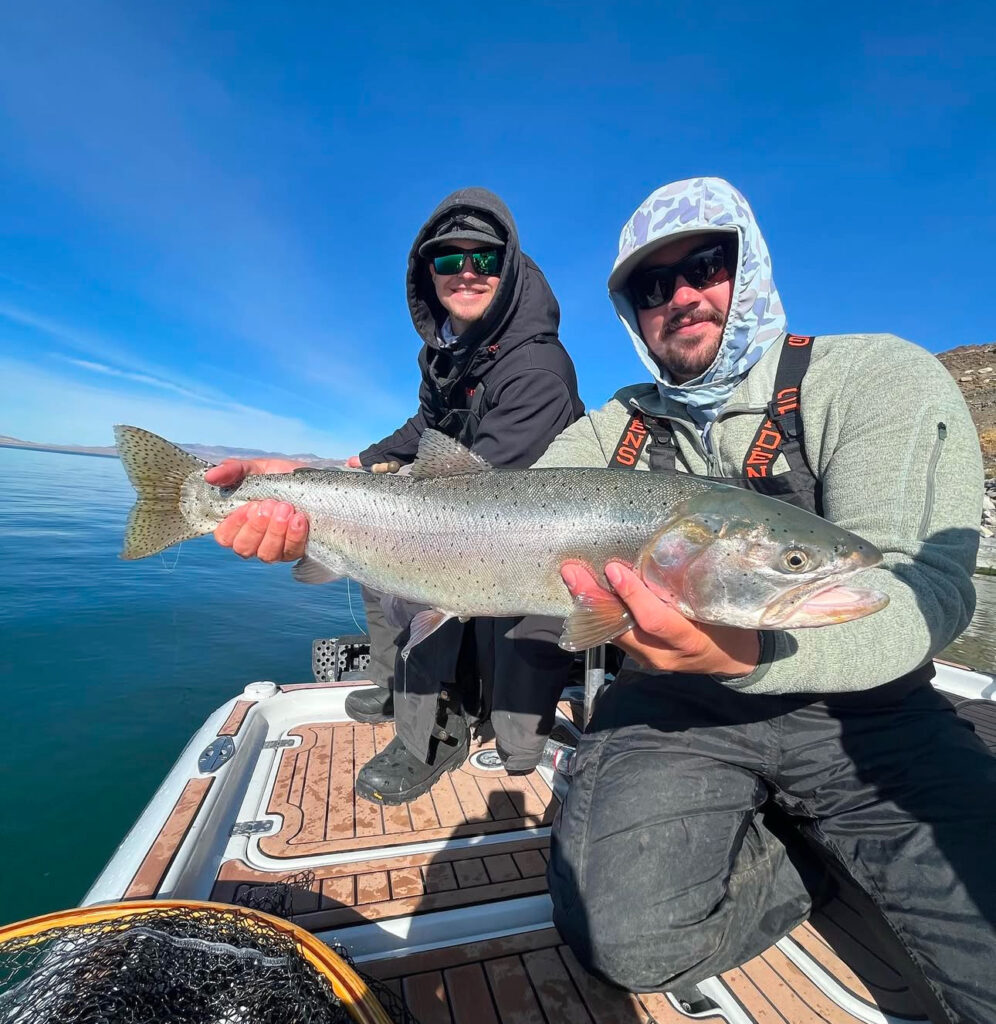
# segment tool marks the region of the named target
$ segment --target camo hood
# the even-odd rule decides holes
[[[772,275],[770,255],[748,202],[734,187],[721,178],[701,177],[676,182],[659,188],[642,203],[621,231],[618,255],[608,282],[610,297],[642,361],[655,379],[661,398],[683,404],[704,435],[735,388],[768,349],[786,330],[786,318]],[[675,383],[653,357],[640,332],[637,314],[625,285],[632,271],[654,250],[677,236],[721,230],[737,234],[739,253],[730,306],[717,358],[700,376],[684,383]]]

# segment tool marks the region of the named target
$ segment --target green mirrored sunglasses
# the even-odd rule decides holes
[[[478,275],[485,276],[495,276],[500,273],[501,263],[501,253],[496,247],[468,252],[459,250],[435,256],[432,261],[437,274],[444,275],[454,275],[463,272],[468,257],[474,272]]]

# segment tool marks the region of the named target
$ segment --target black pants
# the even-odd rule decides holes
[[[445,722],[445,710],[440,708],[440,693],[446,691],[448,704],[474,722],[490,721],[503,762],[509,770],[528,771],[537,765],[554,721],[557,702],[567,682],[573,656],[556,645],[563,622],[545,617],[530,616],[517,619],[474,619],[464,624],[452,619],[412,650],[405,662],[399,656],[395,669],[394,704],[397,733],[410,752],[424,761],[432,761],[434,725]]]
[[[362,592],[370,645],[370,662],[368,668],[368,675],[370,680],[384,687],[393,688],[395,663],[398,651],[397,640],[402,630],[388,622],[383,610],[379,594],[362,586]]]
[[[783,697],[748,697],[703,677],[652,676],[626,671],[604,693],[577,753],[568,794],[555,824],[548,875],[556,925],[584,966],[603,977],[636,992],[679,987],[745,963],[807,918],[821,875],[811,870],[815,853],[844,872],[867,894],[908,955],[941,1009],[931,1008],[941,1022],[996,1022],[996,760],[943,697],[923,683],[912,689],[891,685],[833,704]]]

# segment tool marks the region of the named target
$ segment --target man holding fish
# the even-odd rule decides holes
[[[486,189],[466,187],[443,199],[416,235],[407,262],[407,295],[413,324],[423,344],[418,358],[422,378],[417,412],[396,431],[349,460],[348,465],[381,474],[411,463],[426,430],[440,430],[498,467],[528,467],[566,426],[583,414],[573,363],[558,337],[559,306],[540,268],[521,250],[515,221],[503,201]],[[364,591],[372,653],[384,685],[356,691],[347,699],[346,712],[358,721],[396,720],[396,738],[361,770],[356,792],[376,802],[395,804],[418,798],[446,771],[458,767],[468,754],[469,724],[491,723],[503,763],[509,770],[530,771],[540,759],[573,658],[557,646],[561,622],[534,617],[450,619],[416,647],[398,670],[394,636],[409,637],[385,621],[376,595]],[[267,561],[297,559],[303,554],[309,524],[287,502],[268,501],[237,513],[216,529],[216,539],[245,557],[255,555]],[[240,479],[245,470],[269,472],[293,467],[238,463],[212,471],[207,480],[218,483]],[[410,619],[413,609],[397,604],[396,617]],[[391,693],[389,673],[399,681]]]
[[[608,287],[618,314],[650,376],[564,430],[530,471],[497,471],[450,439],[425,431],[411,478],[309,473],[249,478],[233,493],[206,486],[201,462],[142,432],[119,433],[121,456],[140,494],[126,540],[126,557],[140,557],[212,528],[247,498],[275,495],[308,512],[312,530],[297,577],[316,582],[341,573],[431,607],[413,622],[410,648],[459,615],[541,613],[566,620],[561,645],[576,650],[612,639],[630,657],[600,699],[573,761],[570,788],[554,826],[548,877],[556,924],[584,967],[636,992],[669,988],[694,1004],[696,982],[750,960],[795,927],[833,888],[827,864],[870,897],[880,927],[900,944],[913,965],[910,980],[937,1021],[996,1021],[989,966],[996,943],[996,888],[991,881],[991,837],[996,834],[996,760],[931,685],[931,660],[972,618],[982,472],[977,436],[955,381],[930,354],[890,335],[789,335],[765,243],[745,198],[723,179],[699,178],[667,185],[649,196],[624,227]],[[881,400],[885,382],[904,408]],[[176,482],[173,498],[163,498],[166,475]]]
[[[566,564],[562,574],[572,593],[621,598],[635,625],[614,641],[631,656],[598,705],[575,758],[571,785],[554,830],[549,876],[557,926],[586,968],[638,992],[670,987],[691,997],[693,983],[752,959],[807,917],[829,885],[821,860],[852,879],[872,901],[917,968],[915,984],[939,1021],[996,1021],[991,969],[996,942],[996,886],[992,884],[991,840],[996,834],[996,760],[930,684],[931,660],[972,618],[982,474],[977,435],[957,386],[942,365],[925,351],[889,335],[796,336],[788,333],[765,242],[744,196],[722,179],[700,178],[667,185],[649,196],[625,226],[609,284],[611,299],[653,382],[626,388],[559,436],[538,466],[615,466],[618,472],[677,469],[780,498],[853,531],[882,550],[882,563],[861,574],[861,582],[889,597],[884,611],[825,629],[755,631],[689,621],[663,587],[623,563],[608,563],[604,581],[585,564]],[[834,591],[810,603],[833,605]]]

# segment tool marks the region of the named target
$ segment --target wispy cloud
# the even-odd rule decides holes
[[[140,276],[142,293],[174,317],[179,316],[212,333],[235,335],[259,351],[284,356],[290,347],[319,362],[336,346],[324,326],[333,321],[335,303],[326,273],[317,265],[313,235],[290,215],[294,209],[281,178],[294,172],[279,143],[256,153],[257,134],[247,140],[239,126],[274,119],[269,128],[278,136],[287,124],[287,112],[270,112],[233,93],[224,80],[193,63],[186,47],[169,46],[148,24],[149,17],[101,2],[84,12],[66,3],[56,21],[26,14],[15,34],[23,44],[0,43],[0,79],[9,149],[30,176],[46,181],[88,226],[145,260],[154,253],[155,274]],[[83,40],[98,32],[104,43],[95,49]],[[248,167],[240,153],[247,144],[255,154]]]
[[[293,362],[303,386],[295,389],[293,377],[281,384],[266,373],[253,377],[236,369],[242,363],[233,355],[227,365],[204,367],[204,379],[185,375],[177,366],[167,367],[151,361],[106,334],[79,327],[13,303],[0,301],[0,319],[59,343],[66,351],[50,351],[48,355],[88,373],[94,373],[169,393],[186,400],[212,406],[249,417],[279,415],[281,410],[306,408],[324,422],[346,421],[362,414],[371,431],[361,448],[389,432],[407,417],[414,405],[414,386],[410,397],[396,393],[371,380],[368,373],[347,362],[336,361],[330,354],[300,353]],[[255,402],[240,401],[232,397],[232,389],[253,397]],[[233,385],[230,391],[207,383],[210,379],[217,385]]]
[[[55,319],[7,302],[0,302],[0,316],[14,324],[41,333],[58,340],[74,350],[112,360],[120,354],[105,338],[67,326]]]
[[[0,303],[0,317],[59,342],[67,348],[90,358],[81,358],[61,352],[47,353],[52,358],[62,360],[81,369],[174,393],[187,399],[230,408],[237,411],[252,412],[252,407],[232,401],[223,395],[186,378],[181,374],[136,357],[128,348],[100,334],[71,326],[51,317],[7,303]]]
[[[147,374],[71,357],[55,356],[84,370],[124,380],[169,392],[194,401],[229,409],[241,413],[254,414],[259,411],[245,405],[217,399],[213,396],[199,392],[167,380]]]
[[[143,308],[135,323],[183,335],[201,370],[263,370],[251,390],[281,387],[299,403],[339,405],[363,415],[371,408],[389,431],[413,408],[414,394],[395,394],[397,360],[388,360],[387,374],[370,354],[362,326],[352,311],[359,301],[328,264],[330,230],[351,231],[346,216],[329,214],[324,201],[303,203],[295,187],[303,166],[324,166],[337,141],[334,128],[314,133],[305,113],[235,90],[225,74],[204,66],[193,48],[169,42],[158,16],[99,1],[82,13],[73,3],[62,3],[58,19],[27,13],[0,46],[0,76],[8,149],[23,176],[44,185],[63,223],[75,225],[64,249],[80,263],[95,295],[113,309],[116,295]],[[183,369],[159,337],[121,341],[58,324],[48,313],[59,306],[30,298],[46,315],[0,304],[0,315],[57,338],[86,359],[171,381],[200,394],[207,389],[179,376]],[[403,266],[408,238],[397,237],[396,266]],[[403,291],[398,292],[395,312],[404,317]],[[166,17],[176,32],[189,19]],[[392,343],[403,333],[380,326]],[[176,370],[152,366],[145,353]]]
[[[191,396],[206,396],[205,390],[197,387],[177,374],[140,358],[127,346],[115,341],[103,334],[67,324],[55,318],[9,303],[0,302],[0,318],[59,342],[66,348],[90,358],[79,359],[60,353],[51,354],[96,372],[122,376],[132,375],[133,379],[146,378],[144,382],[178,390]]]
[[[339,457],[352,454],[370,441],[354,430],[326,431],[314,428],[299,418],[236,405],[211,404],[168,390],[166,394],[151,394],[144,381],[133,381],[129,374],[96,374],[101,378],[110,377],[115,383],[109,387],[80,378],[76,370],[65,373],[23,361],[0,358],[0,375],[4,393],[0,419],[0,433],[39,442],[102,445],[112,443],[111,430],[114,423],[134,423],[181,443],[219,444],[293,453],[309,452],[325,457]]]

